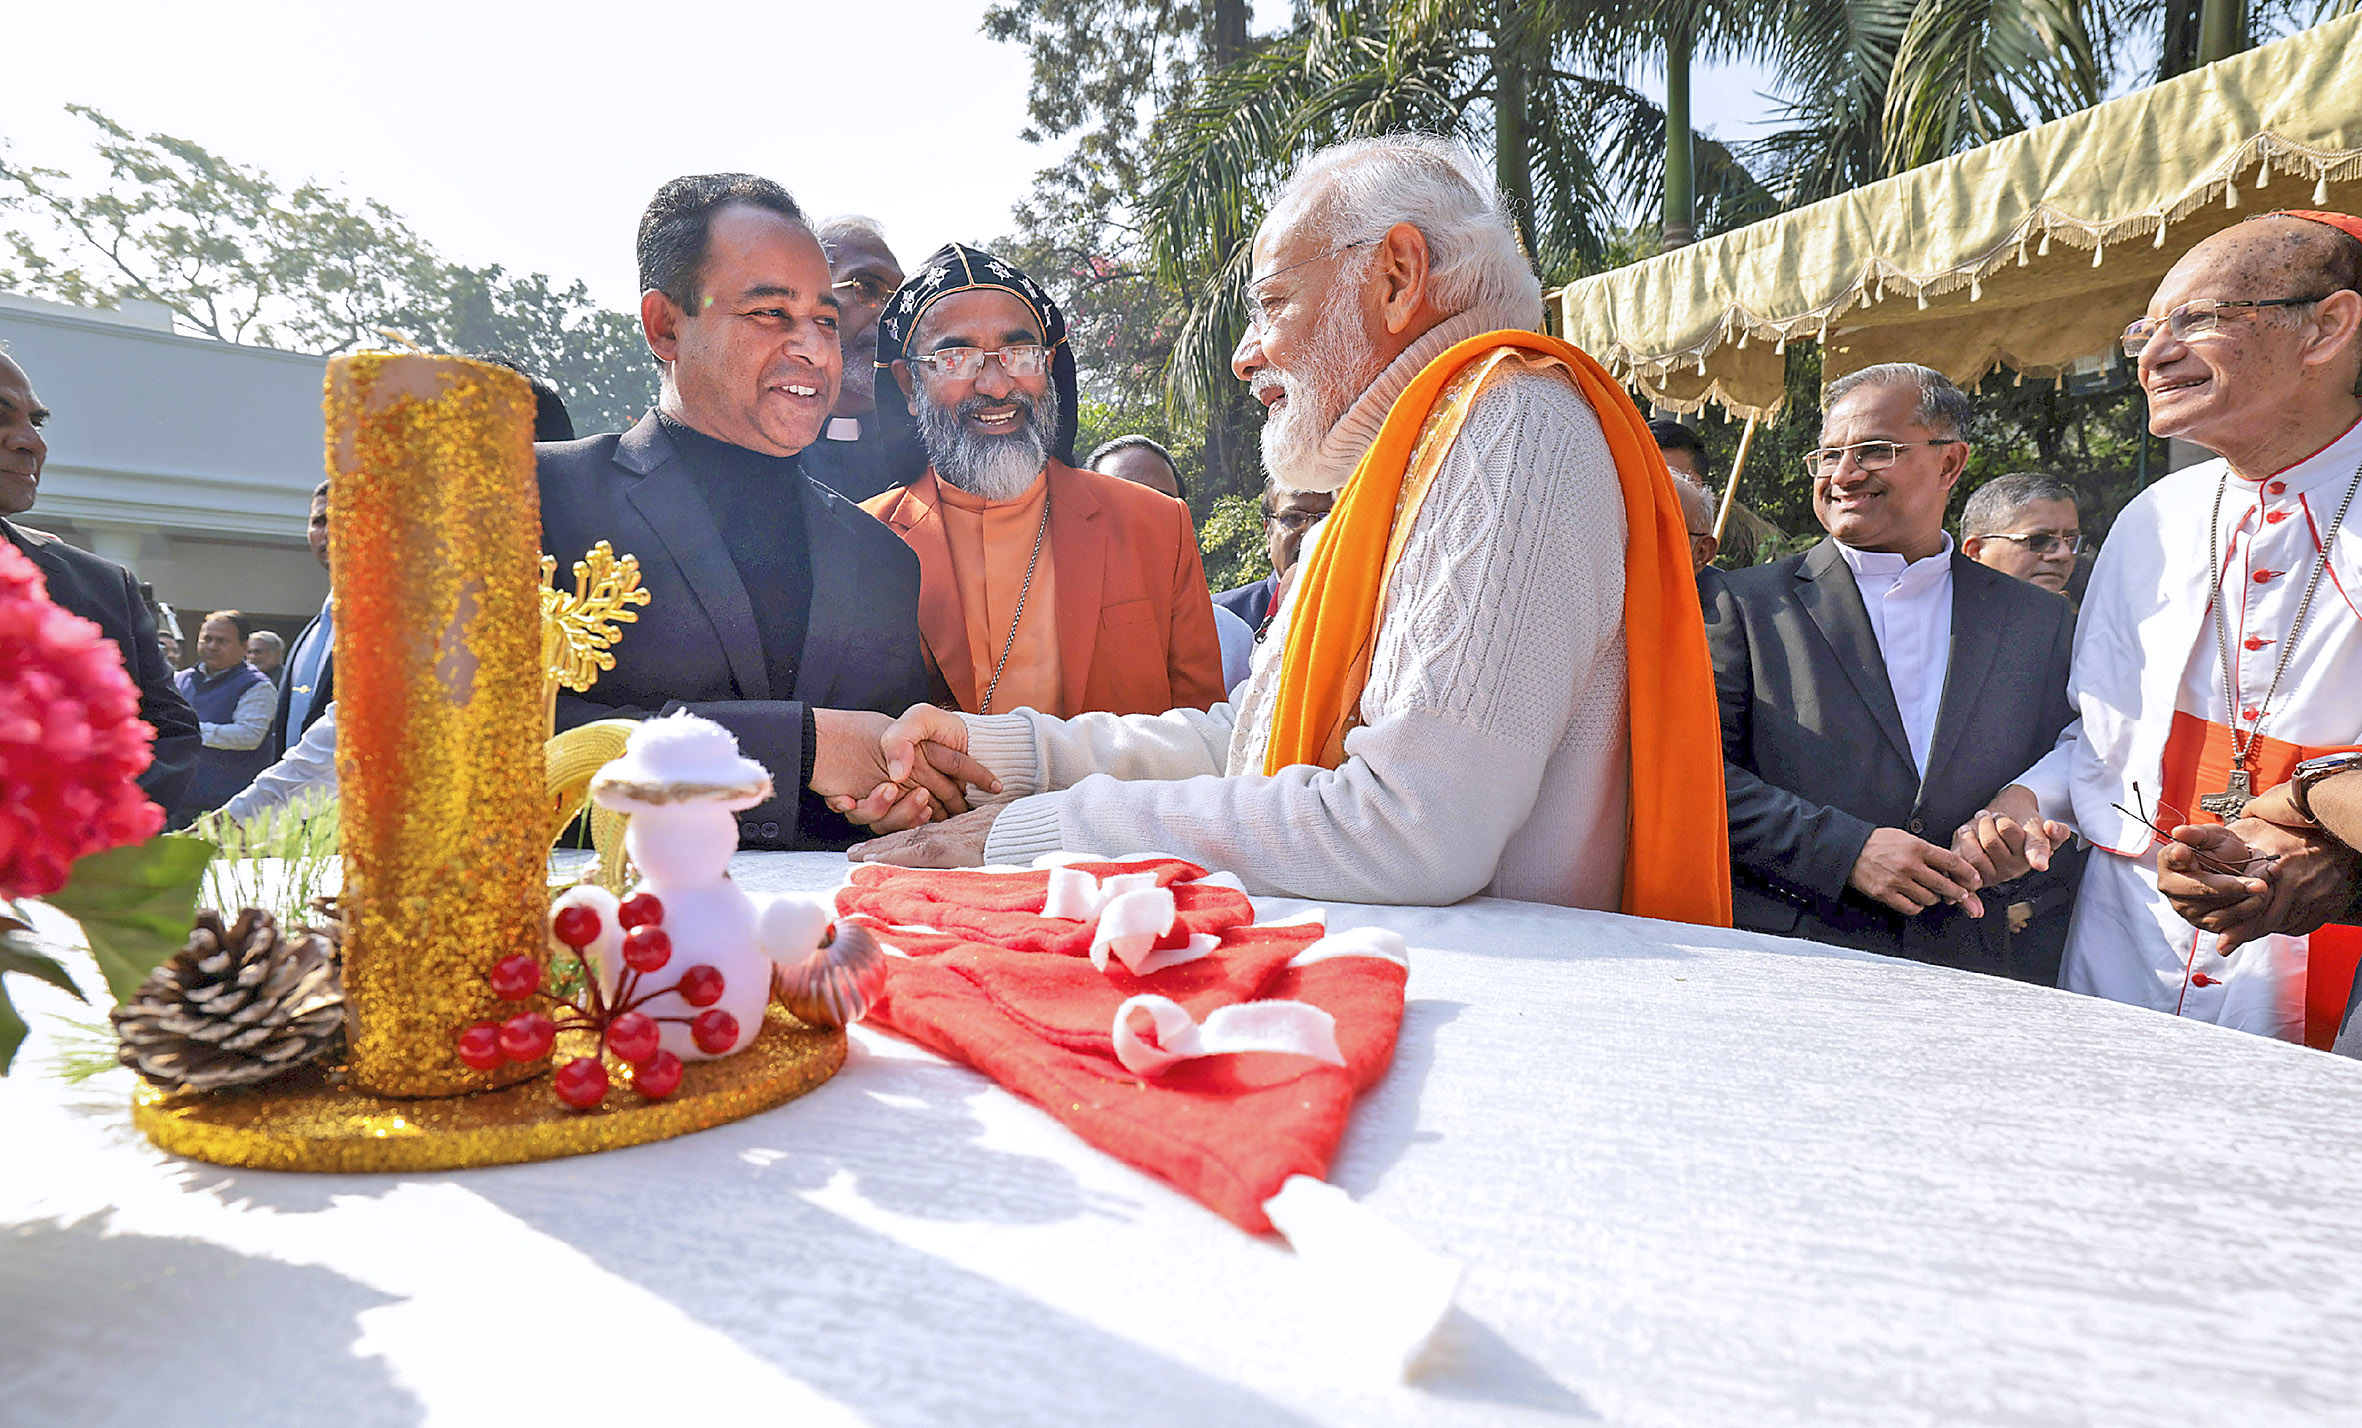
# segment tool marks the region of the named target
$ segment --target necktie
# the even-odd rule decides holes
[[[314,695],[333,645],[333,600],[324,605],[317,622],[291,659],[288,724],[284,734],[289,748],[300,739],[312,706]]]

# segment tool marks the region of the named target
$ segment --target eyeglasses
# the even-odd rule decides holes
[[[856,275],[832,284],[832,290],[847,294],[850,300],[862,306],[880,306],[896,292],[896,286],[873,276]]]
[[[1995,532],[1986,534],[1986,539],[2002,539],[2023,543],[2030,554],[2039,557],[2048,557],[2063,548],[2068,554],[2079,554],[2084,547],[2085,538],[2082,534],[2062,535],[2044,532],[2020,534]]]
[[[1314,256],[1271,272],[1250,281],[1245,302],[1247,315],[1250,325],[1259,329],[1269,326],[1270,313],[1268,305],[1271,296],[1257,291],[1272,280],[1303,267],[1332,258],[1348,251],[1376,243],[1380,239],[1372,237],[1344,243]]]
[[[2174,308],[2161,320],[2143,317],[2128,326],[2121,339],[2123,350],[2128,357],[2137,359],[2147,344],[2161,328],[2167,329],[2176,340],[2183,341],[2216,331],[2225,312],[2234,309],[2252,309],[2306,305],[2321,302],[2334,293],[2314,296],[2251,300],[2194,300]]]
[[[1266,512],[1264,517],[1267,522],[1279,526],[1282,530],[1295,531],[1306,530],[1325,516],[1328,512],[1318,511],[1291,510],[1277,513]]]
[[[1901,451],[1916,446],[1938,446],[1965,443],[1955,437],[1915,442],[1869,441],[1850,445],[1818,448],[1805,454],[1803,461],[1808,474],[1817,477],[1833,473],[1841,466],[1846,455],[1852,453],[1857,468],[1866,472],[1876,472],[1891,467]]]
[[[986,357],[996,358],[1005,371],[1013,377],[1027,378],[1040,376],[1048,367],[1049,348],[1039,344],[1018,344],[990,350],[973,347],[949,347],[929,353],[911,355],[908,360],[930,368],[940,377],[949,380],[966,380],[981,374]]]

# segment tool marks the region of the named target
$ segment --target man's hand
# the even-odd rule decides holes
[[[2229,825],[2181,826],[2157,854],[2158,887],[2177,913],[2195,927],[2223,935],[2219,952],[2227,957],[2239,943],[2261,935],[2263,920],[2270,907],[2272,888],[2267,878],[2247,874],[2210,871],[2210,867],[2249,868],[2257,854]]]
[[[1910,916],[1942,902],[1958,904],[1972,917],[1983,916],[1983,905],[1975,893],[1983,885],[1975,868],[1963,857],[1897,828],[1874,829],[1849,874],[1849,885],[1879,903]]]
[[[2284,780],[2248,802],[2241,810],[2240,819],[2258,819],[2291,829],[2308,830],[2318,826],[2315,822],[2297,811],[2293,796],[2295,784],[2293,780]]]
[[[917,868],[956,868],[982,865],[987,835],[1000,809],[987,808],[855,845],[847,853],[851,861],[884,863]]]
[[[2362,877],[2362,857],[2321,833],[2292,829],[2258,818],[2243,817],[2226,826],[2201,825],[2179,828],[2158,857],[2159,886],[2182,916],[2193,925],[2221,936],[2220,952],[2226,956],[2240,946],[2270,934],[2306,935],[2345,912]],[[2237,875],[2207,871],[2198,865],[2201,853],[2211,861],[2250,869]]]
[[[1951,849],[1975,871],[1982,887],[1991,887],[2048,868],[2053,853],[2073,836],[2073,831],[2057,821],[2040,818],[2038,801],[2030,789],[2012,784],[1996,796],[1988,808],[1979,812],[1955,831]]]
[[[819,737],[810,789],[824,796],[829,807],[854,821],[889,832],[933,819],[967,812],[966,786],[972,784],[997,792],[999,783],[989,770],[964,754],[965,729],[956,716],[929,709],[959,731],[958,745],[924,744],[906,738],[889,745],[890,731],[904,723],[871,712],[818,709],[813,712]]]

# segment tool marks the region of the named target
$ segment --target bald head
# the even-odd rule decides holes
[[[2147,318],[2159,322],[2194,303],[2220,302],[2210,327],[2177,335],[2167,327],[2150,336],[2140,351],[2137,373],[2149,403],[2151,432],[2190,441],[2222,454],[2240,475],[2260,480],[2315,452],[2353,425],[2362,410],[2356,396],[2362,363],[2362,243],[2337,228],[2310,220],[2274,214],[2237,225],[2197,243],[2168,273],[2148,305]]]
[[[22,368],[4,353],[0,353],[0,518],[18,515],[33,506],[47,449],[41,429],[49,414],[31,388],[29,378]]]
[[[2292,291],[2326,293],[2362,287],[2362,240],[2331,224],[2279,214],[2256,217],[2201,241],[2182,261],[2209,264],[2265,282],[2285,285]]]

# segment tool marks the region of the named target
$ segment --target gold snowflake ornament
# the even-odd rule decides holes
[[[616,665],[610,649],[622,633],[618,626],[638,620],[634,607],[648,604],[652,596],[639,585],[639,570],[635,556],[617,557],[608,541],[602,540],[572,566],[575,587],[570,594],[552,583],[557,563],[552,555],[541,555],[543,632],[542,651],[546,701],[553,710],[558,689],[586,692],[602,674]]]

